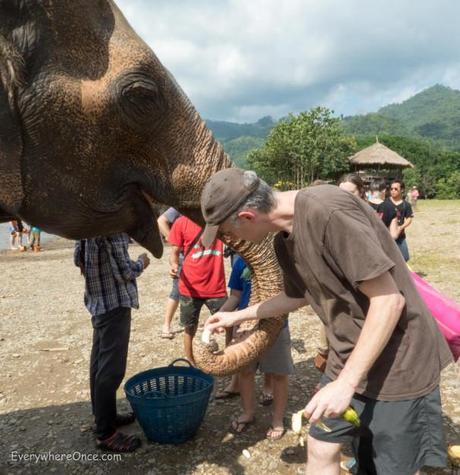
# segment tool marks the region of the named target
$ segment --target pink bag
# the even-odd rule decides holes
[[[441,332],[445,338],[456,361],[460,356],[460,306],[452,300],[442,295],[423,279],[414,272],[411,272],[411,274],[417,289],[422,299],[430,311],[437,322]]]

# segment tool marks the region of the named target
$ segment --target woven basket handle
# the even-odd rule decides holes
[[[168,365],[170,366],[174,366],[175,364],[175,363],[179,362],[183,362],[187,363],[189,367],[192,367],[191,363],[186,359],[184,358],[180,358],[176,359]]]

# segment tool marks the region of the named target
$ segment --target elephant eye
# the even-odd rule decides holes
[[[123,79],[118,86],[119,104],[127,118],[135,125],[144,125],[147,119],[151,119],[161,111],[163,107],[163,102],[161,94],[158,87],[152,79],[142,74],[131,74]]]

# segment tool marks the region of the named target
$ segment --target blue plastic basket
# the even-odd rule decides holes
[[[187,441],[195,435],[203,420],[214,384],[214,378],[191,366],[186,359],[176,359],[169,366],[145,371],[130,378],[125,384],[124,388],[126,396],[147,438],[152,441],[160,443],[178,444]],[[189,367],[173,366],[177,361],[183,361],[189,364]]]

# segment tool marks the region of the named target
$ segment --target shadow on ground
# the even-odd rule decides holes
[[[258,406],[256,424],[240,436],[231,436],[227,431],[231,417],[239,411],[239,399],[234,399],[222,401],[211,400],[204,422],[193,440],[178,446],[164,445],[148,442],[143,436],[143,447],[133,454],[121,455],[120,460],[94,461],[94,457],[100,457],[102,453],[94,447],[94,441],[90,426],[91,422],[89,402],[80,402],[59,406],[52,406],[12,412],[0,415],[0,433],[2,443],[0,449],[0,473],[22,473],[26,474],[61,473],[66,474],[87,472],[112,475],[138,473],[172,475],[228,473],[237,475],[250,474],[299,474],[305,461],[305,449],[299,446],[297,437],[290,430],[280,441],[270,442],[265,439],[265,433],[270,423],[269,409]],[[291,379],[286,422],[288,426],[291,413],[302,408],[313,393],[320,375],[313,366],[313,358],[308,359],[296,363],[296,373]],[[42,460],[36,462],[20,461],[19,457],[28,454],[40,454],[45,457],[50,453],[55,457],[59,454],[71,454],[75,459],[70,461]],[[460,431],[447,417],[445,423],[448,439],[455,440]],[[129,410],[127,400],[119,400],[119,409],[125,411]],[[140,427],[134,423],[126,432],[141,433]],[[426,473],[434,474],[449,473],[443,470],[431,470]],[[250,458],[243,456],[243,450],[248,450]],[[226,381],[216,383],[221,387]],[[258,388],[261,382],[258,375]]]

